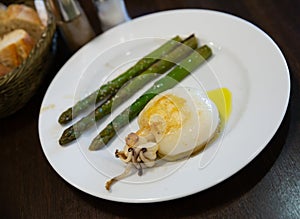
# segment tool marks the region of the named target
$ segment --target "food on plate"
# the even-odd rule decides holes
[[[195,89],[178,87],[168,90],[154,97],[139,114],[138,119],[139,131],[129,134],[126,139],[126,144],[122,151],[116,150],[115,154],[120,160],[137,168],[139,175],[142,175],[143,167],[153,167],[157,159],[160,158],[169,161],[173,161],[186,158],[199,151],[216,135],[220,122],[219,113],[216,106],[207,96],[204,92]],[[128,169],[124,173],[110,180],[106,184],[106,189],[109,189],[112,183],[126,176]]]
[[[157,49],[147,55],[140,60],[132,67],[111,81],[103,85],[97,90],[81,100],[77,102],[74,106],[69,108],[60,115],[59,120],[58,118],[59,123],[63,124],[67,123],[77,116],[83,111],[113,94],[115,94],[126,82],[135,77],[144,71],[164,55],[168,53],[174,49],[178,46],[181,39],[178,35],[172,39],[168,41]]]
[[[120,114],[101,131],[93,140],[89,148],[91,150],[97,150],[101,148],[109,142],[113,138],[117,131],[123,127],[131,121],[138,115],[148,102],[158,94],[162,92],[172,88],[181,81],[200,65],[207,59],[212,55],[212,51],[206,44],[196,50],[182,61],[172,70],[164,77],[154,83],[154,85],[143,94],[133,103]]]
[[[231,91],[227,88],[220,88],[216,89],[210,90],[207,92],[208,97],[214,102],[218,109],[221,121],[221,125],[224,125],[230,117],[232,109],[232,96]]]
[[[132,80],[124,87],[120,89],[116,95],[114,95],[103,103],[92,112],[86,116],[82,118],[77,122],[65,130],[59,140],[60,145],[64,145],[71,142],[76,139],[87,129],[91,127],[94,123],[110,113],[113,107],[115,107],[120,104],[144,86],[151,80],[157,76],[164,73],[170,69],[178,62],[184,58],[192,52],[197,46],[197,41],[196,36],[192,35],[182,41],[182,43],[173,50],[165,55],[159,60],[153,64],[143,72],[137,77]]]
[[[31,51],[40,37],[45,27],[42,24],[36,11],[30,7],[20,4],[13,4],[4,9],[0,9],[0,77],[8,73],[12,70],[20,65],[23,61],[27,59]]]

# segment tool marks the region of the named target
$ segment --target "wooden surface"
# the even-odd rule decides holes
[[[122,218],[126,217],[141,218],[236,218],[300,218],[300,112],[300,42],[300,25],[299,21],[300,1],[296,0],[275,1],[269,0],[233,1],[213,0],[127,0],[127,9],[132,18],[159,11],[182,8],[203,8],[221,11],[236,15],[253,23],[269,34],[280,47],[288,62],[291,78],[291,94],[290,103],[285,117],[275,136],[262,152],[248,165],[232,177],[209,189],[191,196],[172,201],[150,204],[126,204],[112,202],[93,197],[78,190],[67,183],[55,172],[46,159],[42,151],[38,135],[38,123],[39,109],[42,99],[51,80],[63,63],[67,60],[68,56],[62,56],[64,50],[63,43],[59,41],[59,51],[56,62],[40,90],[22,110],[7,118],[0,120],[0,142],[1,146],[0,161],[0,218]]]

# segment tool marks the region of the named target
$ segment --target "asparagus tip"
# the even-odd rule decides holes
[[[75,129],[73,124],[72,126],[71,126],[64,130],[59,140],[60,145],[64,145],[69,143],[77,139],[81,134],[76,128]]]
[[[64,147],[68,145],[67,144],[71,141],[68,141],[65,139],[61,137],[59,140],[59,142],[60,146]]]
[[[72,115],[73,113],[72,108],[70,108],[68,109],[62,113],[59,117],[58,122],[61,124],[65,124],[72,120],[73,119]]]
[[[105,145],[103,141],[101,139],[99,140],[98,138],[94,138],[96,139],[93,139],[92,143],[90,144],[89,149],[91,151],[95,151],[100,149]]]

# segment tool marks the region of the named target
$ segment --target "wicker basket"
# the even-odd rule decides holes
[[[38,41],[35,46],[30,53],[28,57],[22,64],[12,71],[4,76],[0,77],[0,118],[7,116],[12,114],[24,106],[35,93],[40,85],[49,65],[45,64],[49,62],[49,58],[53,49],[52,41],[55,34],[56,25],[55,24],[55,19],[49,8],[47,8],[48,14],[48,23],[41,37]],[[23,3],[27,5],[32,6],[33,1],[4,1],[5,4],[14,3]]]

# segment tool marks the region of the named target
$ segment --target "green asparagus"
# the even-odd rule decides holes
[[[97,90],[83,99],[77,102],[74,106],[69,108],[60,115],[58,122],[62,124],[66,124],[78,115],[89,107],[96,103],[97,103],[106,98],[113,93],[116,93],[120,87],[121,87],[129,80],[141,73],[151,65],[156,62],[159,58],[168,53],[178,46],[180,41],[181,41],[181,37],[177,36],[172,39],[168,41],[157,49],[150,53],[140,60],[132,67],[111,81],[103,85]]]
[[[73,125],[67,128],[63,133],[59,140],[60,145],[65,145],[69,143],[79,137],[85,130],[90,128],[94,123],[94,122],[99,120],[111,112],[112,107],[116,107],[133,94],[143,87],[144,85],[157,76],[167,71],[171,68],[178,62],[192,52],[197,46],[197,41],[196,36],[192,35],[183,40],[183,44],[179,46],[169,53],[164,56],[158,61],[152,65],[145,71],[139,76],[135,78],[131,81],[128,84],[118,91],[118,93],[110,98],[85,117],[84,117]]]
[[[208,46],[204,45],[198,49],[189,56],[183,60],[183,61],[164,77],[159,80],[149,89],[132,104],[127,108],[120,114],[101,131],[93,140],[89,148],[91,150],[97,150],[101,148],[109,142],[115,135],[117,130],[119,130],[135,118],[150,100],[158,94],[173,87],[181,81],[187,76],[201,64],[212,55],[212,51]]]

